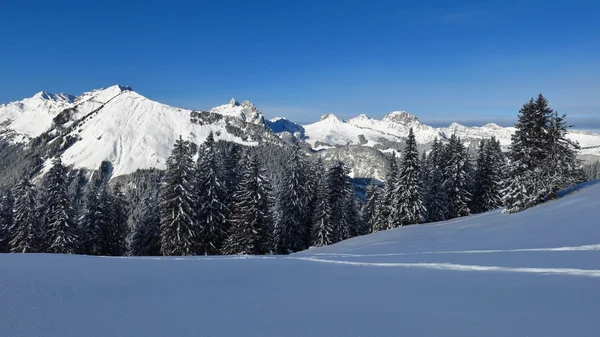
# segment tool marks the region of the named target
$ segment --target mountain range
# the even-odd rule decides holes
[[[385,175],[385,168],[377,163],[386,161],[383,153],[400,152],[410,128],[414,130],[420,149],[427,150],[435,138],[446,140],[455,132],[468,146],[475,147],[480,139],[496,137],[503,146],[509,146],[514,127],[502,127],[492,123],[479,127],[471,127],[453,123],[447,127],[437,128],[421,123],[416,116],[404,111],[392,111],[379,120],[363,115],[344,120],[332,114],[326,114],[313,124],[301,125],[285,118],[266,119],[259,109],[248,101],[239,102],[235,99],[207,111],[191,110],[169,106],[146,98],[126,86],[116,85],[110,87],[86,92],[78,96],[40,92],[29,98],[0,106],[0,140],[7,145],[24,147],[49,146],[54,150],[46,153],[46,162],[59,154],[64,162],[77,168],[96,169],[105,159],[113,164],[113,176],[128,174],[138,169],[156,168],[163,169],[175,140],[180,137],[198,144],[212,131],[217,139],[252,145],[267,142],[282,144],[300,144],[329,159],[340,159],[348,163],[354,177],[370,177],[382,179]],[[581,145],[580,156],[585,159],[600,159],[600,134],[571,130],[567,136]]]

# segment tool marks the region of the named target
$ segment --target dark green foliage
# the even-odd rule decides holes
[[[78,252],[79,248],[79,243],[78,231],[71,202],[69,198],[67,190],[66,169],[62,164],[60,158],[55,158],[50,169],[43,178],[39,204],[41,205],[40,211],[42,220],[46,227],[45,244],[45,251],[53,253],[60,253],[73,254]]]
[[[261,255],[266,254],[272,251],[271,245],[272,241],[271,235],[273,228],[272,201],[270,184],[265,175],[265,171],[261,168],[256,154],[250,154],[244,163],[244,168],[239,186],[236,190],[233,197],[229,221],[230,225],[230,232],[224,248],[225,254],[244,254]]]
[[[194,198],[193,184],[194,180],[192,155],[189,145],[180,138],[176,141],[171,155],[167,161],[167,167],[161,187],[161,200],[160,204],[161,218],[161,251],[163,255],[195,255],[199,253],[198,246],[199,229],[195,220],[194,206],[196,202]]]
[[[8,252],[10,247],[9,244],[12,238],[13,220],[13,206],[14,202],[12,194],[10,190],[2,190],[0,193],[0,253],[4,253]]]
[[[30,253],[41,252],[42,229],[40,225],[39,216],[36,211],[37,193],[35,186],[31,183],[27,177],[23,177],[13,189],[14,200],[13,215],[13,225],[10,231],[12,236],[10,243],[10,251],[14,253]]]
[[[196,199],[196,220],[200,230],[199,235],[199,253],[206,255],[215,255],[220,253],[228,231],[226,219],[227,215],[226,196],[226,189],[225,184],[221,179],[215,151],[214,138],[211,131],[206,141],[200,149],[199,156],[196,168],[196,176],[195,187],[197,192]]]

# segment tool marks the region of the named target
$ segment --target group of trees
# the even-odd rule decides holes
[[[155,182],[160,182],[159,193],[144,194],[131,210],[120,183],[109,185],[110,167],[104,164],[90,179],[79,211],[75,211],[74,202],[69,194],[65,166],[56,158],[37,188],[29,179],[22,178],[10,193],[0,193],[0,251],[28,252],[77,253],[96,255],[208,255],[231,254],[286,254],[317,246],[328,245],[355,236],[402,226],[445,220],[505,207],[507,212],[521,211],[551,197],[560,189],[583,180],[583,171],[576,157],[577,145],[567,140],[565,119],[548,107],[546,99],[541,96],[526,103],[521,110],[510,150],[505,154],[496,138],[481,140],[476,154],[471,155],[459,137],[452,135],[446,143],[435,139],[430,151],[419,155],[414,133],[410,130],[400,158],[392,157],[385,183],[370,183],[363,198],[358,198],[345,165],[337,160],[325,166],[319,155],[315,161],[300,146],[245,147],[225,142],[215,142],[212,132],[200,146],[178,139],[166,164],[167,168]],[[588,174],[597,172],[597,166],[590,166]]]
[[[363,220],[373,232],[407,225],[445,220],[491,210],[501,206],[503,171],[506,165],[506,159],[496,138],[481,141],[474,165],[468,152],[458,136],[452,135],[448,143],[444,144],[436,139],[428,154],[423,154],[420,160],[416,147],[415,137],[411,129],[408,137],[400,164],[392,157],[389,174],[382,189],[373,184],[367,189],[366,200],[362,210]]]
[[[508,213],[517,212],[536,205],[545,200],[553,198],[558,190],[585,180],[585,175],[576,156],[579,145],[566,138],[567,130],[565,115],[560,115],[548,106],[548,100],[540,94],[535,100],[533,98],[524,105],[519,112],[518,121],[515,126],[517,130],[512,137],[512,143],[508,154],[510,162],[506,190],[504,194],[504,204]]]
[[[126,253],[127,221],[127,211],[123,193],[118,185],[109,190],[108,179],[95,178],[88,191],[83,214],[78,218],[68,191],[66,168],[59,158],[53,160],[51,168],[47,171],[38,189],[26,176],[22,178],[11,191],[5,193],[0,201],[0,251],[20,253],[40,252],[73,254],[78,253],[94,255],[111,255],[118,256]]]
[[[132,247],[133,252],[142,251],[136,245],[151,242],[156,246],[152,251],[167,255],[263,254],[274,253],[284,254],[305,249],[313,245],[319,246],[336,242],[364,232],[360,227],[356,197],[344,165],[338,162],[326,170],[321,162],[312,163],[299,148],[292,148],[284,167],[280,181],[275,182],[271,180],[259,158],[257,149],[248,148],[243,154],[234,146],[226,153],[218,153],[211,133],[205,143],[200,146],[196,163],[192,159],[194,155],[193,148],[181,139],[176,142],[167,163],[167,169],[161,187],[159,206],[160,212],[152,231],[146,226],[134,233]]]

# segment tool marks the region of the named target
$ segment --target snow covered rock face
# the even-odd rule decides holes
[[[223,105],[212,108],[209,112],[217,113],[222,115],[236,117],[246,122],[259,125],[266,125],[265,119],[262,113],[256,108],[254,104],[246,100],[241,103],[241,104],[236,100],[233,97],[228,104]]]

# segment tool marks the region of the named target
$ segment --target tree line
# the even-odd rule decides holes
[[[66,167],[56,158],[38,186],[25,177],[0,199],[0,251],[28,252],[75,253],[94,255],[157,255],[286,254],[317,246],[328,245],[356,236],[403,226],[445,220],[504,207],[506,212],[517,212],[549,199],[560,189],[584,180],[581,164],[576,158],[577,145],[567,139],[565,118],[548,107],[547,100],[542,95],[526,103],[521,110],[509,151],[505,153],[496,139],[482,140],[475,155],[470,154],[460,138],[453,134],[447,142],[436,139],[428,152],[419,155],[413,129],[409,132],[401,158],[392,157],[385,183],[374,182],[367,187],[364,197],[359,199],[343,162],[324,164],[318,155],[315,161],[302,148],[293,146],[285,148],[280,171],[274,175],[265,159],[265,147],[218,146],[211,132],[199,147],[180,138],[175,143],[161,179],[158,196],[146,196],[137,210],[132,210],[120,184],[109,185],[109,168],[103,165],[93,176],[85,193],[83,210],[77,215],[67,188]],[[128,219],[133,212],[135,216],[134,226],[128,226]]]

